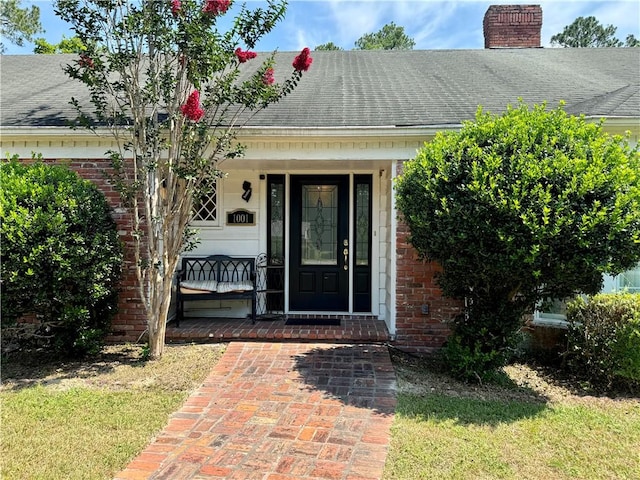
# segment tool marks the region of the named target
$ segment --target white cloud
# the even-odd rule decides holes
[[[383,24],[393,20],[389,14],[389,2],[363,2],[336,0],[325,2],[330,13],[329,24],[332,25],[337,37],[334,43],[339,44],[347,49],[353,48],[354,42],[364,34],[373,32],[379,30]]]
[[[328,0],[317,6],[316,2],[295,1],[290,3],[287,23],[291,22],[299,25],[297,38],[313,39],[309,44],[325,43],[330,41],[347,49],[353,48],[355,41],[365,34],[378,31],[387,23],[392,22],[405,28],[405,33],[416,41],[416,48],[437,48],[442,43],[435,38],[444,27],[450,24],[463,9],[458,1],[400,0],[393,1],[385,0]],[[312,18],[303,19],[303,11],[311,12]],[[451,42],[452,36],[445,35],[447,45]]]

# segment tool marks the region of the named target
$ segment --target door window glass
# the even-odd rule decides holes
[[[356,186],[356,204],[355,208],[356,212],[356,244],[355,255],[356,265],[363,266],[369,265],[369,248],[370,216],[370,185],[367,183],[358,183]]]
[[[334,185],[302,185],[302,209],[301,238],[302,244],[301,265],[337,265],[337,239],[338,217],[338,187]]]
[[[278,175],[269,175],[269,188],[268,211],[269,220],[268,231],[268,247],[269,265],[284,265],[284,243],[285,193],[284,176]]]

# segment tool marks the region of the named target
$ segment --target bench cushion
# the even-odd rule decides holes
[[[181,289],[185,289],[206,292],[214,292],[217,290],[218,282],[214,280],[185,280],[180,283]]]
[[[220,293],[239,292],[248,291],[252,291],[254,288],[253,283],[248,281],[241,281],[239,282],[219,282],[217,286],[217,292]]]
[[[251,291],[254,289],[253,283],[249,281],[231,282],[218,282],[214,280],[187,280],[181,282],[180,286],[183,293],[198,293],[215,292],[223,294],[225,293]]]

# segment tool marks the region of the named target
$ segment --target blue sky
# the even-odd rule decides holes
[[[615,35],[622,40],[631,32],[640,39],[640,3],[636,0],[620,0],[598,1],[583,0],[523,2],[495,0],[491,1],[465,0],[442,1],[430,0],[290,0],[286,17],[257,47],[262,51],[295,51],[307,46],[313,49],[317,45],[331,41],[346,49],[352,49],[356,40],[364,34],[378,31],[383,25],[392,21],[405,28],[405,32],[416,41],[415,49],[472,49],[483,48],[482,22],[486,9],[493,4],[512,4],[521,3],[542,5],[543,13],[542,45],[548,48],[550,36],[560,32],[577,17],[593,15],[603,24],[619,27]],[[41,10],[41,20],[46,31],[43,35],[50,43],[56,43],[64,36],[70,37],[74,33],[53,13],[52,0],[23,0],[23,6],[37,4]],[[20,48],[6,42],[7,54],[32,54],[33,45]],[[263,6],[265,2],[260,0],[245,0],[249,8]]]

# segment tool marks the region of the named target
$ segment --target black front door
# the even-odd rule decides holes
[[[315,175],[313,176],[291,176],[290,243],[289,283],[290,287],[289,306],[291,311],[349,311],[349,175]]]

